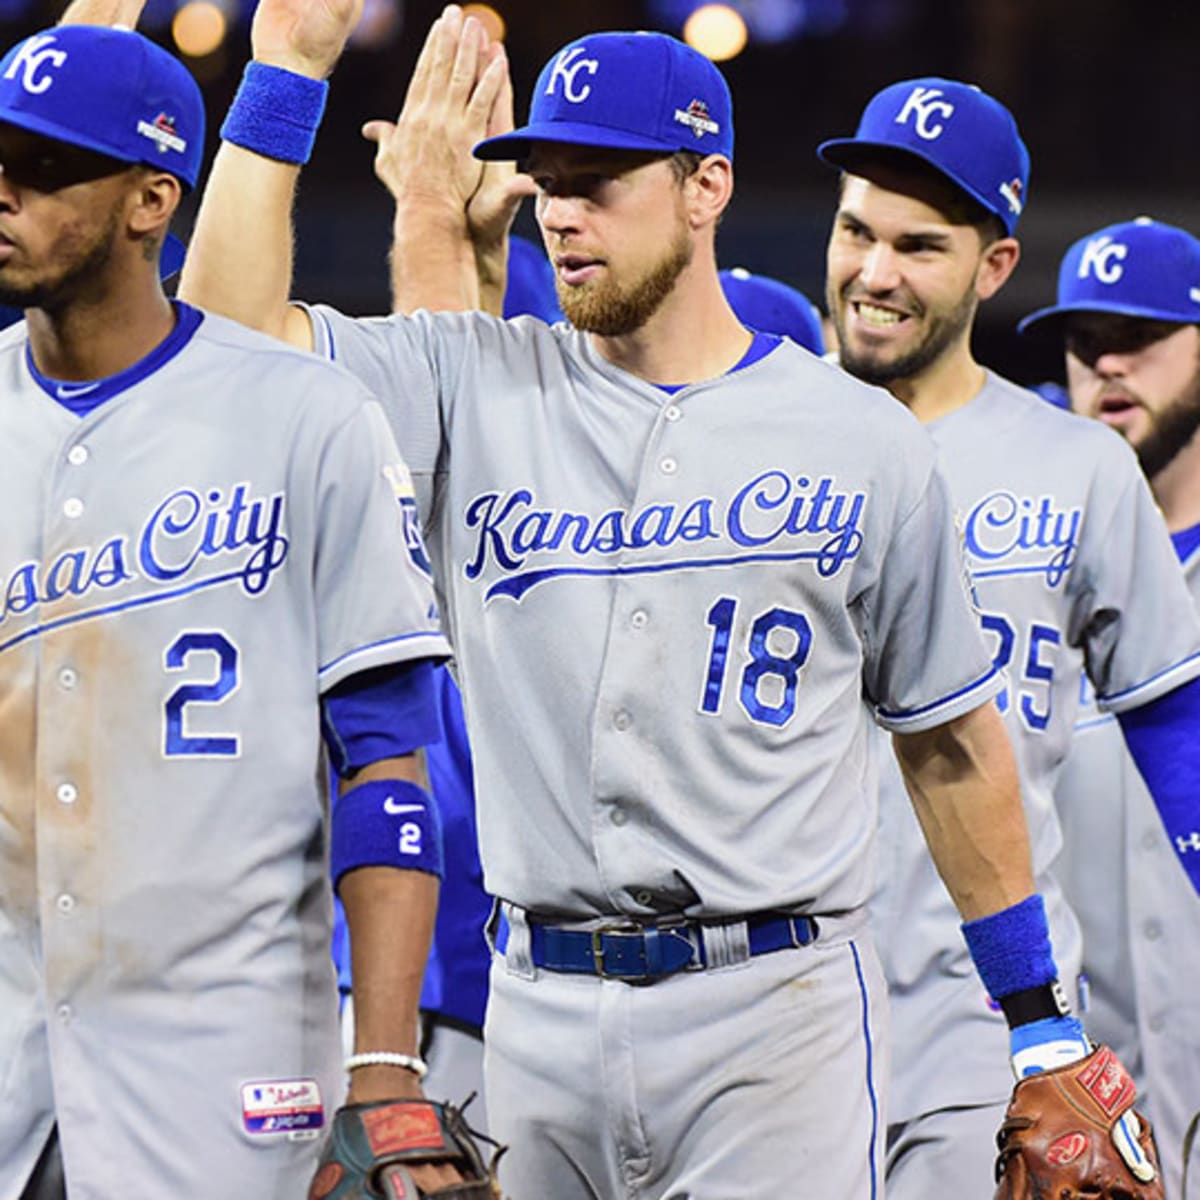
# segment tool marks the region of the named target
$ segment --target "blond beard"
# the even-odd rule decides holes
[[[642,327],[659,308],[693,258],[693,247],[686,229],[680,229],[675,240],[663,256],[634,284],[625,288],[607,276],[595,282],[572,287],[556,280],[556,288],[561,309],[573,326],[582,331],[609,337],[625,336]]]

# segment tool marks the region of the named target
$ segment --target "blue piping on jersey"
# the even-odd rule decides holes
[[[1110,695],[1098,696],[1098,700],[1110,705],[1114,702],[1124,700],[1150,688],[1159,681],[1177,672],[1200,659],[1200,652],[1197,652],[1155,674],[1149,678],[1134,686]]]
[[[919,717],[946,705],[983,686],[999,673],[999,668],[993,664],[984,675],[960,689],[935,701],[910,710],[888,710],[881,708],[877,709],[878,714],[886,719],[897,721]]]
[[[76,613],[32,627],[5,642],[0,642],[0,654],[29,639],[54,630],[90,620],[97,619],[121,612],[175,599],[206,588],[217,586],[246,578],[243,568],[178,588],[160,592],[105,606]]]
[[[441,639],[442,633],[436,628],[430,628],[425,630],[417,631],[380,640],[357,648],[340,655],[326,664],[318,667],[318,679],[333,669],[347,660],[385,646],[393,645],[419,638],[433,637]],[[440,654],[439,659],[446,659],[448,655]]]
[[[1063,570],[1061,565],[1052,562],[1044,564],[1005,568],[983,569],[971,568],[971,574],[975,579],[1013,575],[1046,575],[1048,584],[1051,573],[1061,576]],[[1055,586],[1051,582],[1050,586]]]
[[[861,999],[862,1024],[866,1050],[866,1081],[871,1110],[871,1134],[869,1146],[869,1156],[872,1200],[877,1197],[876,1145],[879,1135],[879,1111],[873,1076],[873,1047],[870,1028],[869,997],[863,974],[857,945],[852,940],[849,944],[853,958]]]
[[[599,577],[622,576],[733,566],[754,563],[779,562],[792,562],[828,558],[826,550],[820,550],[772,554],[765,553],[721,558],[682,560],[676,562],[652,564],[620,564],[609,567],[567,567],[549,568],[516,574],[491,585],[485,593],[485,600],[490,600],[496,596],[508,596],[518,601],[535,586],[552,578],[571,576]],[[822,573],[824,577],[829,577],[836,572]]]

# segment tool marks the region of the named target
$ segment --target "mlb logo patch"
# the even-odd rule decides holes
[[[314,1079],[255,1081],[241,1085],[241,1094],[243,1125],[246,1132],[252,1134],[292,1133],[296,1131],[315,1130],[324,1126],[324,1112],[319,1086]]]

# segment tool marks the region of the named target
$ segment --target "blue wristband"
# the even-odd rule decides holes
[[[441,878],[443,874],[443,853],[440,817],[435,802],[425,790],[413,783],[397,780],[376,780],[355,786],[335,800],[331,822],[330,875],[336,891],[345,873],[361,867],[382,866],[425,871]]]
[[[223,139],[270,158],[289,163],[302,164],[308,161],[323,114],[328,92],[328,83],[263,63],[251,61],[246,66],[241,83],[220,131]]]
[[[1051,984],[1057,977],[1043,898],[1036,893],[1019,903],[983,918],[963,924],[962,931],[979,974],[990,996],[997,1001],[1008,995]]]

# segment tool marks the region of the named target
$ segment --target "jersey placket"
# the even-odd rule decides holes
[[[36,714],[37,764],[35,784],[38,901],[51,1056],[73,1060],[71,1030],[79,1015],[79,994],[95,968],[102,937],[94,876],[106,852],[100,843],[88,743],[95,714],[103,704],[99,641],[95,627],[86,623],[52,626],[71,610],[52,599],[60,593],[67,597],[90,559],[91,492],[89,486],[90,442],[96,430],[83,426],[63,443],[45,470],[50,478],[43,519],[41,556],[43,604],[39,606],[39,622]],[[55,1072],[58,1121],[69,1122],[72,1110],[68,1081],[76,1075],[69,1062],[60,1062]]]
[[[604,659],[601,669],[593,720],[592,821],[597,865],[607,893],[616,911],[650,916],[662,903],[653,883],[669,873],[653,843],[653,830],[662,820],[651,815],[661,808],[663,798],[648,794],[639,766],[655,753],[654,728],[664,719],[661,708],[669,704],[670,686],[661,678],[663,667],[656,652],[656,630],[673,615],[656,606],[655,571],[623,573],[625,568],[646,564],[645,551],[631,554],[626,548],[618,560],[623,571],[614,580]],[[653,503],[678,504],[686,472],[683,406],[675,396],[661,406],[645,442],[635,491],[627,511],[634,515]]]

